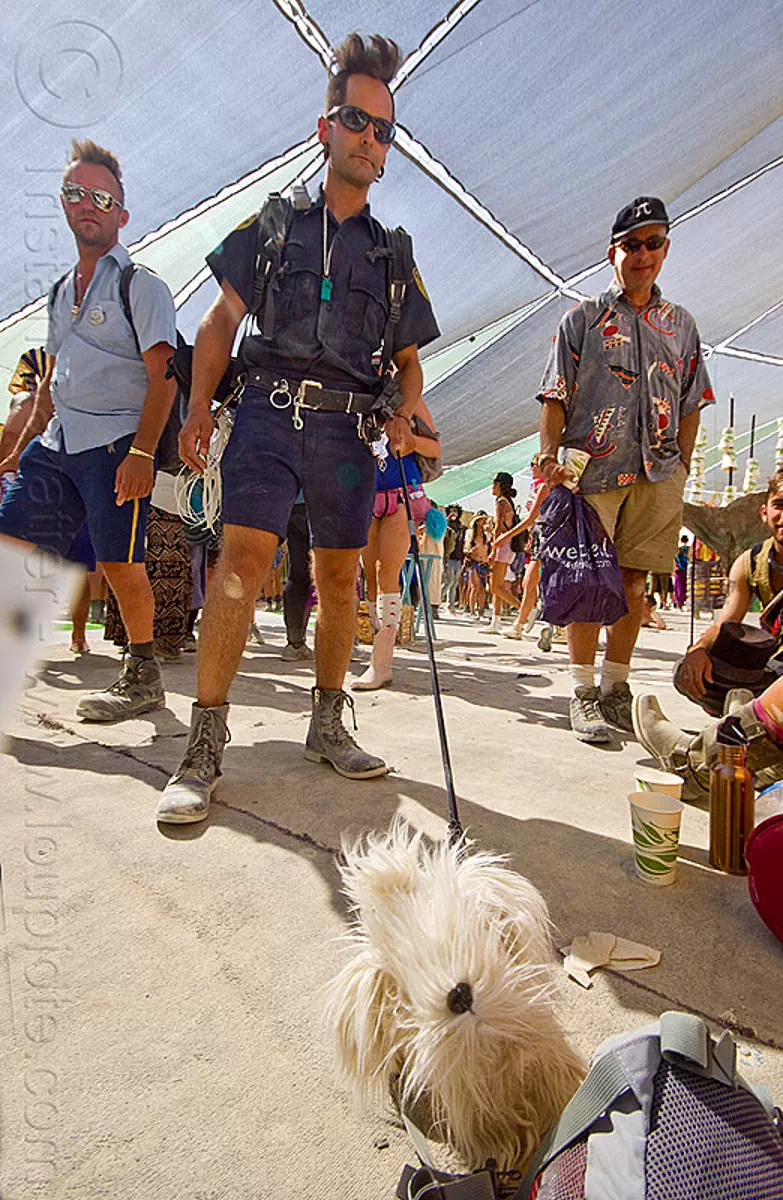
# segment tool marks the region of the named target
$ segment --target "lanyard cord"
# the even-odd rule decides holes
[[[327,245],[328,215],[326,202],[324,202],[323,209],[323,272],[321,288],[321,301],[328,301],[331,299],[332,287],[332,282],[329,277],[334,246],[334,238],[327,252]]]

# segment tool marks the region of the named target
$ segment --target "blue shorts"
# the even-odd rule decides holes
[[[314,548],[361,549],[367,541],[375,497],[375,459],[367,444],[357,435],[357,417],[342,413],[326,413],[301,410],[303,430],[294,429],[291,407],[278,411],[269,404],[267,393],[250,387],[244,393],[235,418],[232,434],[222,460],[222,522],[271,532],[284,540],[290,515],[299,490],[303,490]]]
[[[0,533],[24,540],[53,553],[67,556],[86,519],[97,562],[143,562],[150,498],[131,500],[118,507],[115,501],[114,483],[117,468],[126,456],[135,435],[130,434],[108,445],[74,454],[46,449],[38,438],[34,439],[20,457],[18,476],[9,487],[0,509]]]
[[[86,521],[74,540],[65,556],[68,561],[83,566],[89,573],[96,570],[96,560],[95,553]]]

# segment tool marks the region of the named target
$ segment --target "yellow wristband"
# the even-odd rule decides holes
[[[128,452],[129,454],[143,457],[154,462],[154,455],[132,445],[131,445]]]

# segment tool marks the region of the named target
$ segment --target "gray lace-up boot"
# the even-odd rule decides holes
[[[702,801],[709,798],[710,767],[717,757],[717,730],[721,720],[711,720],[699,734],[692,736],[682,731],[665,716],[655,696],[635,696],[633,703],[633,724],[637,738],[647,751],[656,758],[664,770],[680,775],[684,782],[682,798],[689,801]],[[756,715],[752,701],[732,709],[748,739],[747,765],[754,775],[756,788],[760,790],[783,778],[783,749],[772,740]]]
[[[615,682],[609,692],[601,694],[599,701],[601,711],[605,719],[611,724],[623,731],[633,733],[633,727],[631,710],[632,706],[632,695],[628,682]]]
[[[191,823],[205,819],[209,811],[211,794],[221,773],[221,764],[224,747],[230,739],[227,723],[229,704],[210,708],[201,708],[195,702],[192,707],[190,736],[185,755],[177,771],[168,782],[161,796],[157,809],[157,821],[165,823]]]
[[[576,688],[569,702],[569,712],[571,727],[577,738],[589,744],[607,744],[612,742],[612,732],[603,715],[600,703],[600,691],[598,687],[581,686]]]
[[[106,690],[83,697],[77,706],[76,715],[84,720],[98,722],[120,721],[163,707],[165,703],[165,694],[162,676],[157,661],[127,654],[124,658],[119,678]]]
[[[357,728],[353,698],[343,691],[320,689],[316,687],[311,690],[312,700],[312,714],[306,741],[305,756],[309,761],[330,763],[339,774],[350,779],[367,779],[386,774],[388,769],[382,758],[368,754],[360,748],[342,724],[342,709],[346,704],[353,714],[354,728]]]

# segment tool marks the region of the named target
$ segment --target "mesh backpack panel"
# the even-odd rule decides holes
[[[755,1098],[744,1090],[733,1090],[707,1078],[701,1078],[674,1064],[661,1062],[655,1077],[650,1129],[647,1140],[646,1176],[648,1200],[727,1200],[732,1197],[748,1200],[783,1200],[783,1143]]]

